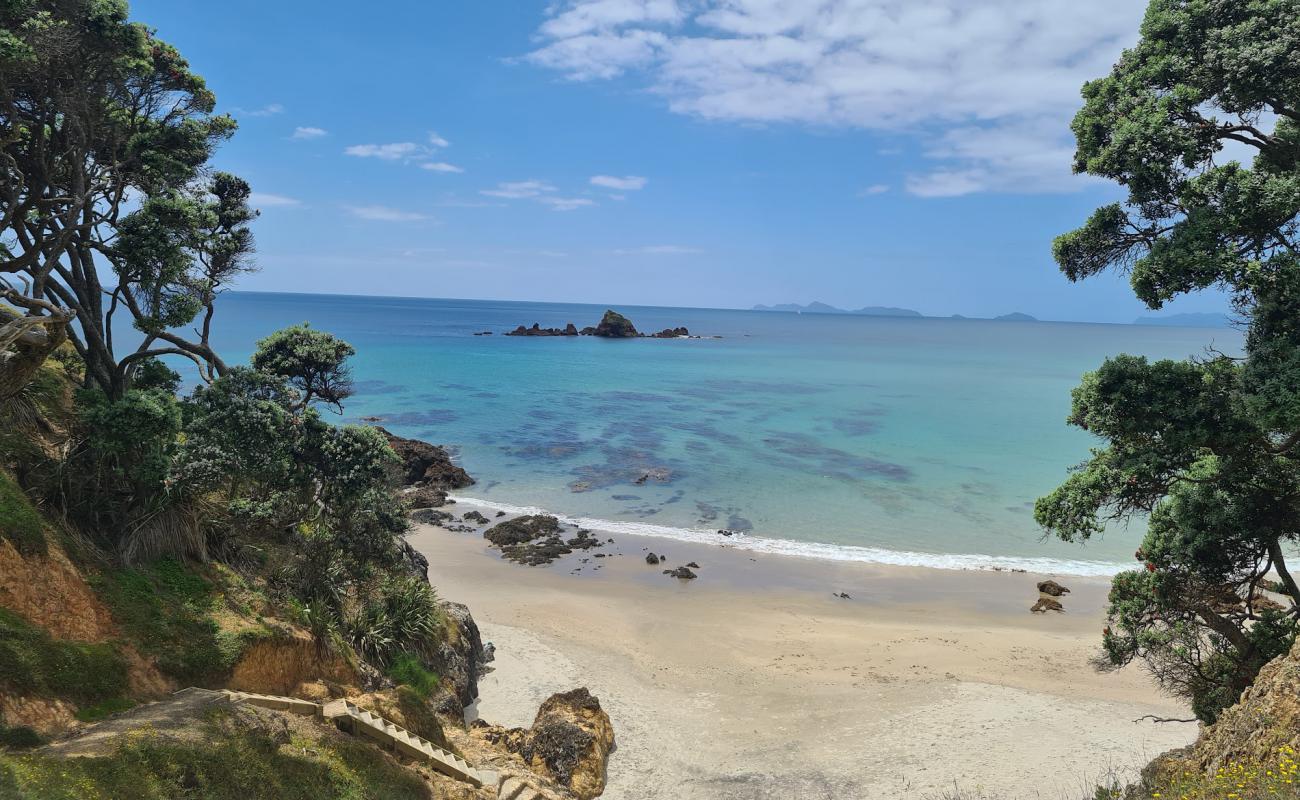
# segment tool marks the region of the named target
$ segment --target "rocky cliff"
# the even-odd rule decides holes
[[[1154,760],[1144,771],[1141,782],[1129,790],[1129,800],[1154,796],[1173,797],[1238,797],[1244,799],[1270,797],[1300,797],[1300,767],[1297,763],[1300,746],[1300,646],[1299,642],[1288,654],[1276,659],[1261,670],[1254,684],[1244,692],[1236,705],[1222,713],[1216,723],[1203,729],[1196,742],[1189,747],[1167,753]]]

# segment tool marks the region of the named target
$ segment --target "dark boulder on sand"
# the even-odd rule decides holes
[[[579,530],[575,536],[566,540],[562,537],[563,527],[556,517],[545,515],[526,515],[498,523],[484,532],[483,536],[500,549],[504,557],[517,563],[532,566],[548,564],[561,557],[577,550],[584,550],[604,546],[601,541],[591,536],[590,531]]]
[[[484,533],[484,537],[499,547],[521,544],[543,537],[559,533],[561,527],[557,517],[546,515],[525,515],[495,525]]]
[[[1060,602],[1050,597],[1043,596],[1030,608],[1031,613],[1045,613],[1049,611],[1063,612],[1064,608]]]
[[[682,580],[691,580],[697,578],[697,575],[688,568],[683,566],[672,570],[664,570],[663,574],[669,575]]]
[[[1054,597],[1058,597],[1070,593],[1069,589],[1059,584],[1052,580],[1047,580],[1038,583],[1037,588],[1040,593]]]
[[[655,553],[651,552],[652,553],[648,553],[645,559],[646,563],[650,565],[658,565],[660,561],[659,557]]]

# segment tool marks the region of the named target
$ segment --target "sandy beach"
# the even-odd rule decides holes
[[[479,535],[420,525],[409,539],[430,560],[430,577],[442,596],[471,606],[485,638],[496,646],[495,669],[480,684],[479,716],[502,725],[528,725],[540,702],[552,693],[584,684],[602,700],[618,735],[606,796],[609,800],[796,798],[835,800],[938,796],[955,788],[996,798],[1091,796],[1091,781],[1109,768],[1130,772],[1164,750],[1188,744],[1196,735],[1195,724],[1135,721],[1144,716],[1190,717],[1185,707],[1161,695],[1141,670],[1100,674],[1088,663],[1097,646],[1108,579],[1064,577],[1066,614],[1030,615],[1041,574],[887,567],[760,554],[725,546],[708,546],[621,534],[601,550],[577,553],[547,567],[523,567],[503,560]],[[666,567],[698,562],[698,580],[680,581],[645,563],[645,552],[667,553]]]

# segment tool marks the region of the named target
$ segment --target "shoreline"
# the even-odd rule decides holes
[[[724,544],[758,553],[788,557],[889,566],[949,570],[1014,571],[1035,571],[1054,575],[1086,577],[1110,577],[1132,566],[1127,564],[1083,559],[1065,559],[1046,557],[999,556],[975,553],[931,553],[864,546],[809,542],[737,532],[731,536],[724,536],[714,529],[680,527],[567,515],[536,506],[522,506],[460,495],[449,495],[449,499],[457,504],[493,511],[504,511],[509,515],[542,514],[557,517],[561,522],[605,534],[628,535],[705,545]]]
[[[1137,722],[1144,715],[1187,717],[1180,703],[1160,695],[1145,674],[1135,668],[1101,675],[1088,664],[1097,647],[1108,583],[1101,577],[1058,576],[1071,589],[1064,614],[1029,614],[1042,573],[945,570],[787,557],[728,546],[619,534],[602,548],[576,552],[547,567],[525,567],[503,560],[480,535],[420,524],[407,538],[430,562],[430,578],[443,597],[468,604],[497,656],[473,712],[499,725],[529,725],[539,703],[551,693],[587,685],[613,719],[618,745],[609,763],[609,800],[750,800],[754,798],[840,800],[936,796],[957,786],[1000,798],[1073,796],[1108,767],[1130,774],[1157,754],[1195,739],[1196,725]],[[684,582],[661,573],[693,560],[700,578]],[[644,563],[649,550],[669,556],[661,566]]]

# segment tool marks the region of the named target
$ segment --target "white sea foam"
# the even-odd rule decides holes
[[[837,561],[849,561],[875,564],[963,570],[1005,570],[1020,569],[1037,573],[1083,576],[1111,576],[1124,569],[1124,565],[1109,562],[1031,557],[996,556],[981,554],[949,554],[894,550],[882,548],[797,541],[738,533],[724,537],[715,529],[684,528],[643,523],[568,516],[537,507],[516,505],[457,495],[451,498],[458,503],[513,515],[546,514],[557,517],[561,522],[605,533],[655,537],[708,545],[726,544],[756,552]]]

